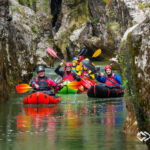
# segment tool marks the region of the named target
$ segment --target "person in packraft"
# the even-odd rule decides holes
[[[52,89],[59,90],[61,89],[63,85],[59,84],[57,85],[52,79],[47,77],[46,75],[45,77],[45,67],[41,65],[40,65],[38,66],[37,66],[36,70],[38,77],[36,77],[32,80],[30,85],[36,90],[42,91],[47,94],[51,95],[53,94],[50,90]]]
[[[72,68],[71,66],[72,72],[77,73],[76,69],[78,61],[77,60],[73,60],[72,63]]]
[[[112,67],[110,65],[106,65],[104,68],[105,72],[106,72],[106,76],[105,77],[103,73],[100,73],[96,78],[97,81],[104,83],[111,86],[118,86],[122,88],[122,82],[121,78],[118,74],[112,73]]]
[[[62,71],[59,69],[63,66],[64,62],[64,59],[60,64],[55,70],[55,72],[63,78],[63,81],[68,81],[66,80],[72,81],[76,80],[75,79],[79,81],[80,79],[80,77],[73,72],[72,71],[72,64],[70,62],[66,62],[65,65],[64,71]]]

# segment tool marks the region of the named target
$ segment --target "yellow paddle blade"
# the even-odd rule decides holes
[[[32,87],[27,84],[20,84],[16,86],[16,89],[18,93],[24,93],[28,91],[28,90],[32,88]]]
[[[100,49],[99,49],[95,51],[92,57],[97,57],[101,54],[102,50]]]

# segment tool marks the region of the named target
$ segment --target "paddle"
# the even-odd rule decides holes
[[[26,84],[22,83],[24,84],[20,84],[16,86],[16,89],[18,93],[24,93],[28,91],[34,87],[29,86],[31,85]],[[81,82],[72,82],[67,85],[64,86],[67,86],[73,89],[78,89],[81,84],[79,83]],[[40,90],[42,89],[37,89]]]
[[[73,89],[78,89],[79,87],[80,85],[81,87],[81,83],[76,81],[73,81],[69,83],[65,86],[67,86]]]
[[[24,93],[28,91],[32,88],[30,85],[26,84],[20,84],[16,86],[16,89],[18,93]]]
[[[54,49],[48,48],[46,49],[49,54],[55,58],[56,58],[60,61],[62,61],[57,55],[55,51],[53,50]]]
[[[50,48],[47,48],[47,52],[51,54],[50,55],[54,57],[55,58],[59,58],[59,60],[61,60],[56,54],[54,50]],[[87,80],[85,80],[81,78],[81,80],[83,80],[83,83],[82,83],[84,87],[89,88],[91,85],[87,82],[85,81]]]
[[[82,60],[82,65],[84,66],[93,72],[96,72],[96,69],[94,65],[88,60]]]
[[[53,81],[57,84],[63,79],[61,78],[63,77],[59,76]]]
[[[20,84],[16,86],[16,89],[18,93],[24,93],[28,91],[34,87],[31,87],[30,85],[23,83],[24,84]],[[62,78],[63,77],[58,76],[54,81],[56,84],[57,85],[60,81]],[[40,90],[40,89],[39,88],[39,90]]]
[[[92,58],[98,57],[101,53],[102,51],[103,50],[100,49],[96,50],[92,56]]]
[[[78,54],[79,56],[83,56],[87,51],[87,48],[85,47],[83,47]]]

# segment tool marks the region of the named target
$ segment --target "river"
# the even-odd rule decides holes
[[[37,106],[24,106],[22,103],[25,96],[30,93],[18,94],[15,92],[6,103],[0,104],[0,150],[34,150],[32,149],[41,150],[83,150],[127,150],[146,150],[146,146],[141,143],[136,137],[128,137],[123,134],[123,125],[127,112],[122,98],[108,99],[88,98],[85,93],[81,94],[71,95],[62,95],[62,101],[59,105]],[[55,77],[53,70],[49,69],[45,72],[49,76]]]

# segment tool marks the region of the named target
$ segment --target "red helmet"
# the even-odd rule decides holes
[[[106,65],[104,68],[105,72],[106,70],[107,69],[111,69],[113,68],[109,65]]]
[[[65,67],[65,68],[68,67],[72,67],[72,64],[70,62],[66,62]]]
[[[84,56],[80,56],[79,58],[79,62],[80,61],[84,60]]]

